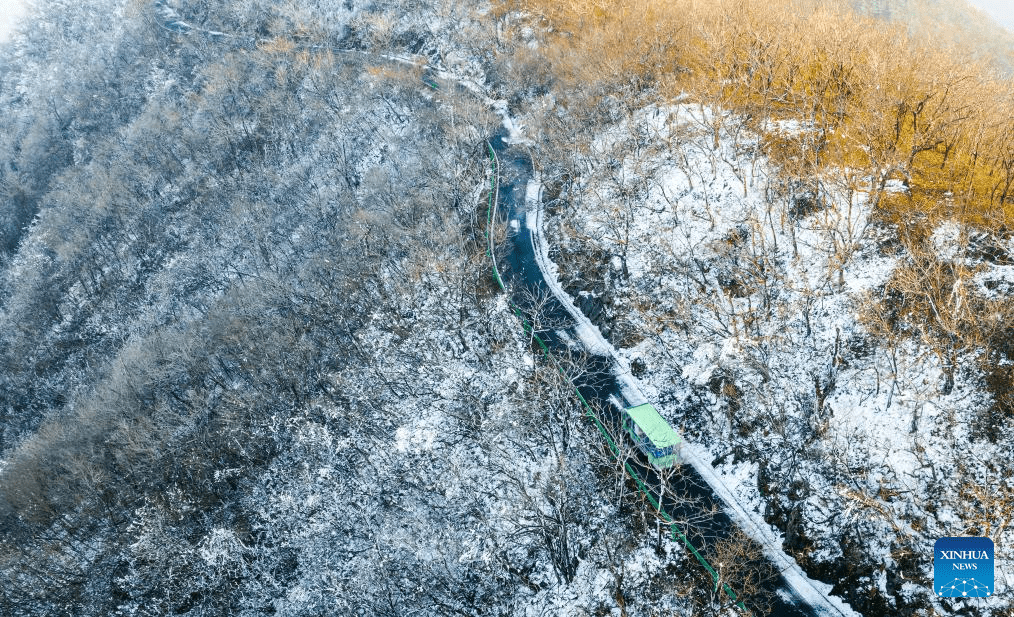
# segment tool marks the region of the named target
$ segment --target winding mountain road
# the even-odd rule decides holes
[[[553,354],[587,354],[583,372],[571,378],[583,402],[598,413],[597,420],[605,431],[617,437],[620,409],[648,402],[624,367],[616,352],[558,284],[541,230],[541,186],[529,157],[508,138],[513,123],[503,107],[488,97],[479,85],[411,57],[382,56],[389,61],[424,67],[425,83],[435,89],[434,77],[468,90],[501,112],[506,126],[489,142],[495,161],[495,176],[490,223],[497,226],[507,225],[505,251],[501,256],[491,240],[490,251],[499,282],[512,294],[513,304],[521,310],[536,336]],[[777,575],[761,584],[771,599],[767,613],[779,617],[851,617],[858,614],[825,591],[828,586],[808,579],[795,562],[781,550],[773,533],[745,511],[697,449],[687,443],[681,453],[682,465],[665,475],[632,454],[624,459],[626,470],[673,525],[688,548],[715,577],[716,573],[707,563],[718,543],[730,537],[737,528],[758,543]],[[171,7],[159,1],[154,5],[163,12],[162,28],[185,35],[196,30],[213,38],[233,36],[222,32],[198,29],[183,21]],[[343,53],[368,53],[353,49],[333,49]],[[742,602],[751,609],[751,597],[743,597]],[[490,239],[496,235],[488,229]]]
[[[621,408],[648,402],[612,347],[560,287],[541,230],[541,185],[531,161],[521,148],[512,145],[506,128],[489,141],[495,162],[495,192],[491,200],[490,223],[494,229],[506,229],[506,239],[501,247],[494,246],[495,233],[490,232],[490,249],[497,275],[535,334],[552,354],[585,353],[588,359],[583,371],[572,380],[576,389],[619,445],[626,445],[617,428]],[[763,556],[774,569],[775,575],[760,583],[766,606],[754,612],[784,617],[858,615],[842,601],[829,595],[827,585],[808,579],[793,559],[784,553],[773,531],[744,509],[710,466],[701,449],[687,443],[680,456],[684,464],[664,475],[632,454],[626,458],[627,470],[673,523],[681,537],[715,579],[722,581],[721,570],[706,564],[714,558],[717,545],[739,529],[762,547]],[[751,597],[738,598],[750,609]]]

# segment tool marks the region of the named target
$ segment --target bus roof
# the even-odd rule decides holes
[[[678,445],[682,441],[678,435],[651,404],[643,404],[638,406],[627,408],[626,412],[645,434],[655,447],[661,448]]]

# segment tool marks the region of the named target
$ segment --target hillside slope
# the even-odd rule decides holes
[[[910,329],[886,333],[873,323],[876,299],[901,292],[900,284],[930,263],[913,260],[894,240],[899,229],[876,220],[864,195],[815,206],[798,198],[770,200],[779,191],[766,161],[749,161],[756,136],[725,134],[714,151],[696,105],[650,106],[597,135],[575,166],[574,183],[559,197],[549,230],[567,287],[624,354],[649,395],[692,442],[703,443],[742,499],[782,532],[782,546],[864,615],[918,614],[930,606],[940,614],[950,614],[964,605],[936,599],[932,589],[933,544],[938,537],[983,533],[996,541],[998,582],[1014,575],[1002,564],[1014,539],[1007,523],[1011,505],[1010,420],[975,359],[978,349],[961,350],[951,371],[929,341]],[[968,301],[1010,288],[1011,240],[978,235],[975,244],[989,247],[989,257],[959,246],[960,227],[950,223],[933,230],[931,244],[941,253],[943,267],[961,264]],[[834,238],[850,234],[857,246],[839,277]],[[1006,614],[1006,599],[1001,597],[964,606],[977,614]]]
[[[936,598],[929,584],[933,538],[978,533],[996,540],[1001,585],[1011,582],[1014,335],[1012,88],[987,67],[919,33],[839,14],[818,0],[574,2],[461,3],[405,1],[48,0],[27,31],[0,54],[0,530],[0,613],[15,615],[447,615],[729,615],[731,602],[664,531],[585,422],[556,365],[548,365],[490,279],[484,232],[489,174],[486,141],[502,123],[483,98],[454,84],[467,79],[519,120],[543,179],[552,255],[577,303],[615,343],[673,426],[710,451],[728,482],[782,536],[784,549],[866,615],[1005,615],[1011,610],[1007,595],[976,603]],[[949,4],[890,5],[925,18]],[[584,370],[577,357],[562,372]]]
[[[1014,70],[1014,33],[996,23],[992,17],[964,0],[851,0],[854,8],[860,13],[880,19],[902,23],[918,36],[932,38],[944,45],[953,44],[968,48],[994,62],[1003,70],[1007,72]]]
[[[423,73],[420,64],[441,63],[462,79],[485,80],[469,41],[487,40],[472,6],[416,3],[224,3],[87,1],[42,3],[43,15],[0,56],[0,289],[0,615],[304,615],[587,614],[622,607],[630,613],[720,611],[723,607],[674,541],[659,534],[603,454],[555,368],[546,366],[491,281],[482,227],[490,178],[485,141],[501,123],[480,97]]]
[[[571,295],[627,358],[670,421],[708,448],[747,501],[783,534],[783,547],[864,615],[1007,614],[1011,608],[1004,594],[976,601],[940,599],[932,588],[933,543],[941,536],[988,535],[997,546],[997,586],[1005,589],[1013,575],[1004,561],[1012,546],[1012,348],[1014,315],[1009,158],[1009,79],[936,40],[814,1],[765,2],[555,3],[507,2],[503,13],[528,26],[532,43],[517,52],[522,62],[537,55],[546,65],[530,77],[526,123],[540,130],[536,158],[546,182],[553,256]]]

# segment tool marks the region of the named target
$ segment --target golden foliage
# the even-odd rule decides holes
[[[787,174],[798,178],[821,174],[865,183],[851,190],[869,190],[874,204],[888,217],[904,217],[911,212],[947,214],[978,225],[1004,224],[1014,212],[1014,125],[1011,81],[968,52],[909,35],[905,29],[858,16],[842,3],[832,0],[769,0],[763,3],[740,0],[566,0],[505,0],[498,10],[524,13],[546,33],[542,53],[566,91],[605,93],[632,88],[637,92],[649,84],[667,97],[688,96],[747,117],[758,132],[770,135],[774,120],[795,120],[802,130],[766,140],[770,157]],[[886,190],[892,180],[904,183],[910,190],[899,196]]]
[[[291,39],[279,36],[271,39],[258,42],[258,48],[263,51],[270,53],[289,53],[295,48],[295,44]]]

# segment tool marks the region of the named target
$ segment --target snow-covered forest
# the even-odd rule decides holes
[[[365,0],[43,0],[0,55],[0,615],[730,615],[739,610],[664,528],[584,417],[566,377],[583,369],[580,353],[558,366],[544,358],[490,275],[485,230],[490,180],[487,140],[513,115],[543,181],[549,253],[569,294],[614,345],[670,424],[713,456],[715,467],[804,569],[863,615],[1006,615],[1009,595],[972,602],[932,595],[932,540],[948,535],[987,535],[996,541],[999,591],[1009,582],[1014,505],[1010,336],[1014,289],[1010,157],[981,162],[1010,146],[1004,121],[981,124],[974,161],[963,123],[975,114],[952,102],[969,81],[953,72],[922,101],[905,99],[893,150],[842,146],[844,118],[871,132],[882,124],[853,111],[871,82],[845,79],[817,95],[793,81],[777,99],[781,65],[763,64],[783,42],[759,27],[757,7],[678,29],[693,13],[673,11],[646,30],[608,17],[610,3]],[[758,60],[743,83],[768,82],[761,98],[737,99],[744,58],[731,51],[721,80],[699,69],[720,24]],[[959,179],[976,208],[990,185],[990,210],[960,211]],[[749,563],[757,557],[730,543],[722,547],[725,561]],[[955,185],[926,187],[930,164]],[[981,79],[982,92],[1000,92],[1008,82]],[[969,54],[975,68],[1001,53]],[[865,167],[860,152],[888,157]]]
[[[98,0],[44,3],[42,16],[4,52],[0,69],[3,235],[0,329],[0,615],[225,615],[586,614],[618,605],[633,613],[719,611],[727,599],[713,592],[670,539],[655,535],[655,520],[623,483],[584,423],[557,370],[546,370],[491,278],[481,229],[489,177],[485,141],[501,122],[481,98],[447,80],[424,78],[422,64],[437,65],[462,80],[496,81],[495,34],[479,7],[454,3],[152,3]]]
[[[527,122],[539,130],[551,254],[569,293],[622,353],[646,391],[690,441],[707,446],[716,466],[753,510],[782,532],[782,546],[814,577],[828,582],[863,615],[1008,614],[1010,603],[1001,590],[987,602],[938,599],[933,589],[933,542],[944,536],[987,535],[997,545],[997,590],[1007,588],[1014,574],[1009,565],[1014,499],[1011,418],[1012,262],[1009,180],[1011,81],[989,61],[939,48],[897,26],[837,14],[818,3],[655,3],[630,12],[534,1],[522,4],[538,16],[527,20],[553,66],[545,71],[568,83],[531,109]]]

